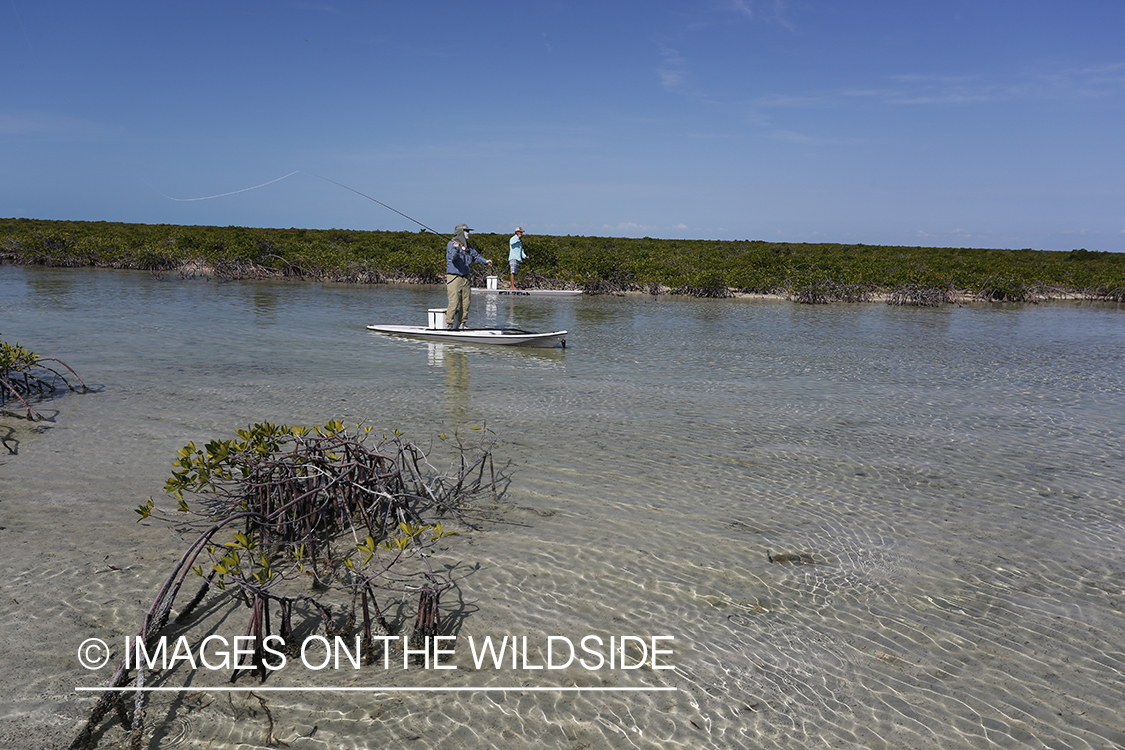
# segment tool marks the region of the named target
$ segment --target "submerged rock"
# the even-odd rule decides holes
[[[807,564],[816,564],[814,559],[811,555],[804,553],[774,553],[767,550],[767,555],[769,562],[774,563]]]

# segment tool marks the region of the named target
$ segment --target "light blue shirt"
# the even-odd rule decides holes
[[[525,259],[526,255],[523,248],[521,239],[519,235],[515,233],[510,240],[510,247],[509,260],[521,261]]]

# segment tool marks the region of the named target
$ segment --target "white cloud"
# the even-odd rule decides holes
[[[626,221],[614,225],[606,224],[600,227],[600,231],[605,232],[611,236],[618,236],[641,235],[653,237],[665,236],[668,232],[684,232],[690,229],[687,225],[681,222],[670,226],[649,225]]]
[[[805,108],[830,106],[836,104],[838,94],[815,93],[798,95],[792,94],[769,94],[758,98],[753,101],[754,106],[764,108]]]
[[[776,130],[769,134],[771,138],[801,145],[822,145],[824,141],[816,137],[790,130]]]
[[[100,124],[78,119],[47,114],[35,113],[27,115],[0,114],[0,135],[13,136],[30,136],[51,139],[80,140],[89,139],[94,140],[121,135],[116,129]]]
[[[661,84],[665,89],[676,92],[680,92],[684,90],[686,85],[686,76],[682,71],[678,71],[665,69],[660,69],[657,71],[660,78]]]
[[[633,222],[620,222],[615,225],[603,225],[602,229],[611,231],[634,232],[644,231],[649,232],[659,228],[654,225],[644,225]]]
[[[22,135],[34,132],[41,132],[41,126],[33,121],[25,118],[20,118],[10,115],[0,115],[0,134],[5,135]]]
[[[1118,93],[1125,87],[1125,63],[1113,63],[1075,70],[1066,70],[1041,76],[1041,82],[1047,87],[1046,92],[1054,96],[1103,97]]]
[[[891,80],[898,81],[905,83],[930,84],[938,84],[955,85],[966,84],[975,79],[973,76],[947,76],[932,74],[902,74],[889,76]]]
[[[782,14],[785,9],[785,0],[774,0],[773,5],[773,17],[776,22],[791,32],[795,30],[795,26]]]
[[[888,76],[889,86],[857,87],[818,91],[772,93],[759,96],[746,102],[745,121],[763,128],[770,127],[773,121],[772,111],[786,110],[842,108],[857,103],[897,106],[963,106],[992,102],[1061,99],[1105,98],[1125,92],[1125,63],[1112,63],[1083,69],[1057,70],[1049,74],[1026,74],[1006,79],[989,79],[982,75],[949,75],[934,73],[907,73]],[[777,130],[772,137],[799,143],[816,141],[789,130]]]
[[[662,45],[660,52],[664,64],[656,69],[662,87],[671,93],[697,100],[703,100],[707,98],[704,93],[693,87],[691,77],[685,69],[687,60],[678,50]]]
[[[752,20],[754,16],[753,10],[750,4],[744,0],[730,0],[730,1],[727,7],[732,11]]]
[[[785,16],[786,4],[785,0],[758,0],[757,5],[766,7],[763,13],[756,12],[754,3],[750,0],[728,0],[725,6],[726,9],[750,20],[756,19],[775,22],[792,32],[795,27]]]
[[[996,94],[985,91],[971,92],[945,91],[947,92],[935,92],[930,94],[908,95],[889,97],[886,101],[890,104],[907,105],[950,104],[954,105],[989,101],[993,101],[998,98]]]
[[[957,105],[991,101],[1001,101],[1106,97],[1119,94],[1125,89],[1125,63],[1112,63],[1081,69],[1057,70],[1035,74],[1030,73],[1007,80],[983,80],[982,76],[957,76],[934,74],[906,74],[891,76],[890,80],[902,85],[901,89],[887,95],[885,101],[890,104],[905,105]]]
[[[323,12],[335,14],[339,14],[340,10],[336,5],[328,3],[320,3],[303,1],[301,2],[295,2],[293,6],[300,10],[305,10],[317,12]]]

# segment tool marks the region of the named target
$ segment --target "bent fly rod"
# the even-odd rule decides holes
[[[176,198],[165,194],[158,190],[156,191],[165,197],[174,201],[184,202],[206,200],[224,197],[261,188],[280,181],[296,174],[302,174],[320,179],[350,191],[373,202],[418,225],[423,229],[435,234],[439,233],[416,219],[360,191],[328,178],[299,170],[295,170],[286,175],[264,183],[250,187],[215,195],[192,198]]]

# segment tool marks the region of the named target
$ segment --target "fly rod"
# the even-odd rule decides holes
[[[401,216],[418,225],[423,229],[435,234],[439,233],[416,219],[358,190],[328,178],[299,170],[295,170],[286,175],[255,186],[220,194],[193,198],[177,198],[169,196],[158,190],[156,192],[171,200],[181,202],[207,200],[228,196],[261,188],[272,184],[297,174],[302,174],[326,181],[359,195]]]

